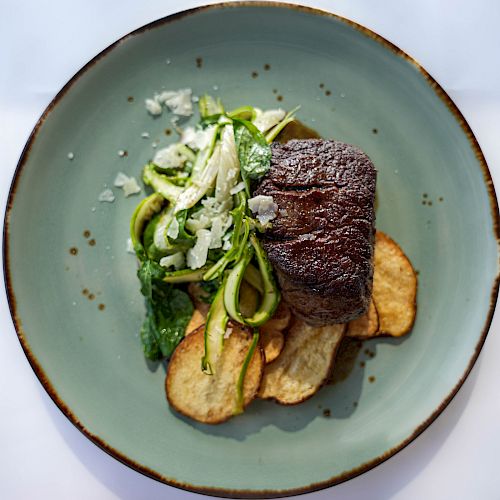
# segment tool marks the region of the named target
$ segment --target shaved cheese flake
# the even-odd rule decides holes
[[[114,182],[114,186],[122,188],[129,180],[130,179],[129,176],[128,176],[122,172],[118,172],[115,178]]]
[[[126,183],[122,187],[125,197],[128,197],[132,195],[137,194],[141,192],[141,188],[137,181],[134,177],[130,177]]]
[[[264,225],[268,223],[276,217],[278,210],[278,206],[273,200],[272,196],[258,195],[248,200],[248,206],[251,211],[256,214],[259,222]]]
[[[176,239],[178,237],[179,231],[179,225],[178,221],[176,217],[174,217],[171,222],[166,233],[168,237],[172,239]]]
[[[145,102],[145,106],[147,110],[150,114],[154,116],[158,116],[161,115],[162,111],[162,107],[161,105],[156,98],[152,98],[154,99],[146,99]]]
[[[180,89],[175,92],[164,92],[159,96],[161,97],[165,96],[164,102],[170,109],[174,114],[182,116],[191,116],[193,113],[193,108],[191,99],[192,91],[189,87],[185,89]]]
[[[107,202],[111,203],[115,201],[115,197],[112,190],[108,188],[104,190],[99,194],[98,199],[99,202]]]
[[[153,159],[154,164],[161,168],[173,168],[173,169],[182,167],[186,160],[186,156],[181,153],[178,148],[178,144],[173,144],[158,151],[157,151]]]
[[[177,253],[164,257],[159,262],[162,267],[168,268],[173,267],[177,270],[182,269],[185,264],[185,258],[183,252],[177,252]]]
[[[188,250],[187,255],[187,266],[191,269],[196,269],[200,268],[205,264],[207,260],[208,252],[211,240],[211,232],[206,229],[201,229],[196,232],[196,241],[195,246]]]
[[[245,189],[245,184],[242,180],[241,182],[237,184],[230,190],[230,194],[233,195],[238,193]]]
[[[209,145],[212,140],[216,127],[212,125],[204,129],[196,130],[192,127],[188,127],[183,130],[180,141],[182,143],[193,149],[202,150],[209,146]]]

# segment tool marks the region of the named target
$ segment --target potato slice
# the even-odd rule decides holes
[[[284,335],[281,331],[277,330],[260,329],[260,344],[264,352],[265,360],[266,364],[268,364],[275,360],[279,356],[282,351],[285,344],[285,339]]]
[[[262,324],[261,330],[268,331],[281,331],[285,330],[288,326],[292,317],[290,308],[287,305],[283,300],[281,300],[273,316],[263,325]]]
[[[191,318],[186,328],[185,333],[186,336],[191,334],[195,332],[198,328],[206,323],[206,317],[208,316],[198,309],[195,309]]]
[[[203,328],[184,338],[175,351],[169,363],[165,382],[167,399],[170,405],[180,413],[199,422],[210,424],[222,423],[232,417],[236,410],[237,384],[245,357],[252,343],[252,335],[249,330],[234,323],[229,323],[233,333],[224,341],[224,348],[217,364],[215,375],[206,375],[201,370],[201,359],[204,353],[204,333]],[[255,397],[263,375],[264,359],[261,349],[257,347],[248,366],[243,387],[243,403],[245,408]]]
[[[375,242],[373,297],[379,318],[379,332],[398,337],[408,333],[411,329],[415,320],[416,308],[417,277],[411,263],[398,245],[389,237],[381,231],[377,231]]]
[[[314,395],[326,381],[330,374],[338,347],[345,333],[346,325],[340,324],[317,327],[312,326],[296,318],[286,336],[285,346],[279,357],[273,362],[266,365],[259,393],[259,397],[266,399],[275,399],[279,404],[292,405],[300,403]]]
[[[375,305],[372,299],[369,305],[367,313],[355,320],[349,322],[347,329],[347,336],[352,338],[365,339],[376,337],[379,329],[379,322],[378,313]]]

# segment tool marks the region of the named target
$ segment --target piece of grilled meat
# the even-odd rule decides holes
[[[369,157],[356,147],[333,140],[309,139],[305,140],[292,140],[284,144],[273,143],[271,168],[256,190],[255,195],[270,195],[279,208],[277,217],[262,237],[262,242],[279,281],[283,298],[297,315],[313,325],[320,325],[347,322],[360,316],[367,310],[371,297],[375,223],[374,205],[376,181],[376,171]]]

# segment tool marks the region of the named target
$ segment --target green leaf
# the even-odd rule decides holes
[[[137,273],[139,279],[141,283],[141,292],[148,300],[153,300],[153,287],[155,281],[161,281],[165,274],[165,270],[159,264],[155,262],[150,260],[145,260],[141,265]]]
[[[234,133],[240,165],[241,175],[246,184],[247,190],[247,194],[250,194],[250,188],[249,184],[250,180],[259,180],[267,173],[270,167],[271,157],[271,149],[264,136],[251,122],[244,120],[234,119],[233,122]]]
[[[141,339],[145,356],[149,359],[154,360],[170,356],[184,336],[186,327],[193,313],[193,305],[187,293],[162,281],[165,274],[165,270],[154,261],[144,261],[138,272],[138,276],[141,282],[141,293],[146,297],[146,317],[141,330]]]

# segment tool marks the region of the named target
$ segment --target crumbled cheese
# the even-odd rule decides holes
[[[128,253],[135,254],[135,251],[133,245],[132,240],[133,239],[129,238],[127,240],[127,246],[126,248]],[[108,247],[105,248],[108,249]]]
[[[159,263],[163,267],[168,268],[173,267],[177,270],[182,269],[185,264],[185,258],[183,252],[177,252],[177,253],[162,258]]]
[[[142,138],[146,139],[150,137],[150,134],[147,132],[142,132],[141,135]]]
[[[180,152],[179,152],[177,144],[173,144],[169,146],[158,151],[155,155],[153,159],[154,164],[161,168],[178,168],[182,167],[185,162],[187,158]]]
[[[285,209],[279,209],[279,214],[284,217],[287,217],[288,215],[288,211]]]
[[[191,148],[201,150],[207,147],[210,143],[216,130],[216,126],[212,125],[202,130],[196,130],[192,127],[186,127],[183,131],[180,140],[181,143],[185,144]]]
[[[178,237],[179,231],[179,225],[178,221],[176,217],[174,217],[169,225],[166,233],[168,237],[174,240]]]
[[[129,180],[129,177],[125,174],[122,172],[118,172],[118,173],[115,178],[114,182],[114,186],[122,188]]]
[[[231,249],[232,245],[231,240],[229,239],[225,241],[222,247],[222,250],[226,251]]]
[[[160,103],[164,103],[174,114],[182,116],[191,116],[193,113],[193,108],[191,99],[192,91],[190,88],[180,89],[176,91],[164,91],[155,98]]]
[[[286,113],[283,109],[273,109],[265,111],[261,111],[260,109],[256,108],[255,110],[257,115],[253,123],[259,130],[263,133],[269,130],[276,125],[285,117]]]
[[[67,155],[67,157],[69,160],[73,160],[74,158],[74,154],[73,152],[69,152]]]
[[[206,263],[211,239],[211,232],[206,229],[201,229],[196,232],[196,241],[195,246],[188,250],[187,255],[187,266],[191,269],[197,269],[202,267]]]
[[[218,216],[212,220],[211,235],[211,239],[209,248],[212,249],[221,248],[222,246],[223,225],[222,217]]]
[[[232,195],[236,194],[241,191],[245,189],[245,182],[241,181],[241,182],[237,184],[230,190],[230,194]]]
[[[99,194],[98,199],[99,202],[114,202],[115,198],[115,197],[112,190],[108,188],[104,190]]]
[[[154,148],[155,149],[158,145],[159,143],[157,141],[153,141],[151,145],[153,149]]]
[[[114,186],[117,187],[122,188],[124,193],[125,197],[135,194],[139,193],[141,190],[141,188],[134,177],[130,177],[122,172],[118,172],[115,178],[114,182]]]
[[[116,153],[118,153],[118,156],[123,157],[127,154],[125,152],[124,150],[120,150]]]
[[[161,115],[162,111],[162,107],[161,105],[156,98],[152,98],[154,99],[146,99],[145,102],[145,106],[147,110],[151,115],[156,116]]]
[[[141,188],[134,177],[130,177],[127,182],[123,185],[123,190],[125,197],[128,197],[132,195],[137,194],[141,192]]]
[[[301,240],[316,240],[316,235],[310,233],[306,233],[306,234],[299,235],[298,239]]]
[[[278,211],[278,206],[273,200],[272,196],[258,195],[248,200],[248,206],[251,211],[255,214],[257,214],[257,218],[260,223],[264,225],[268,223],[275,218]]]

